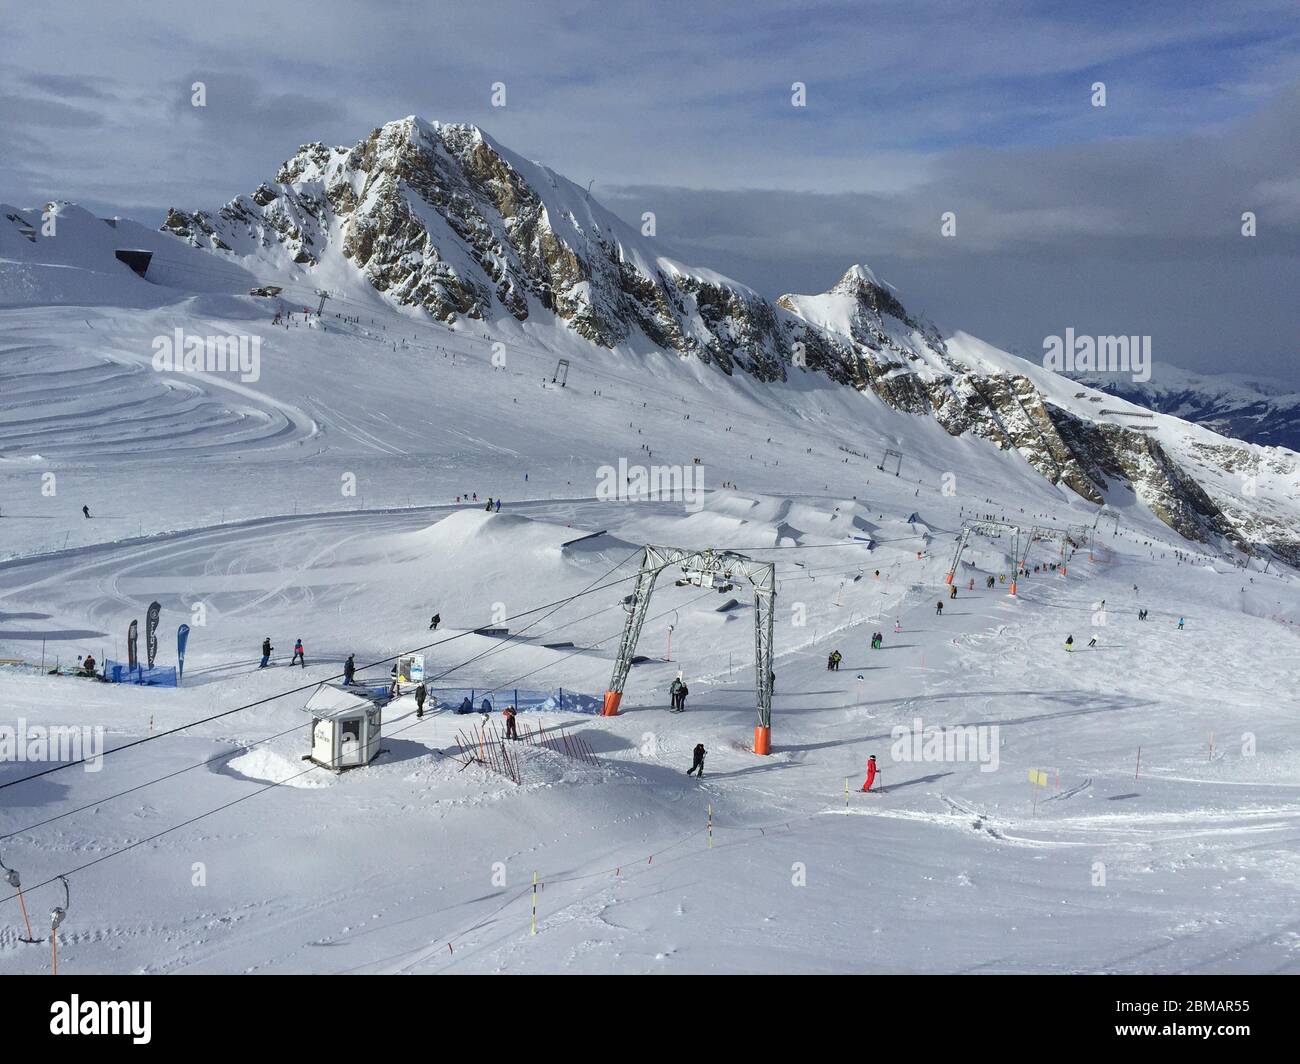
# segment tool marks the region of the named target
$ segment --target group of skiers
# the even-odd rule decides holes
[[[488,512],[499,512],[501,507],[502,500],[499,498],[488,497],[484,510]],[[456,495],[455,500],[456,504],[474,502],[478,501],[477,493],[466,493],[463,495]],[[525,474],[525,480],[527,480],[527,474]]]
[[[837,648],[828,656],[827,671],[838,671],[843,657],[842,653]]]
[[[671,706],[670,712],[685,712],[685,700],[689,693],[688,687],[679,674],[672,682],[669,689]]]

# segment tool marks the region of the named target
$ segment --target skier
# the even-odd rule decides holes
[[[391,667],[390,674],[390,697],[397,697],[401,695],[397,663]]]
[[[1184,630],[1184,618],[1180,617],[1178,621],[1177,628],[1179,631]]]
[[[681,708],[680,705],[681,692],[685,686],[680,676],[675,678],[670,686],[670,712],[679,712]]]
[[[303,643],[300,638],[295,641],[291,665],[298,662],[302,668],[305,668],[305,659]]]
[[[495,502],[494,508],[494,512],[500,513],[501,501],[498,497]]]
[[[87,505],[83,505],[82,509],[84,517],[88,520],[91,516]]]
[[[695,746],[693,753],[693,764],[686,774],[690,775],[698,769],[698,778],[702,779],[704,770],[704,761],[706,753],[705,746],[701,743]]]
[[[866,778],[863,787],[860,789],[864,792],[870,791],[877,774],[877,767],[875,755],[871,755],[868,759],[866,767]]]
[[[345,662],[343,671],[344,673],[344,685],[348,686],[352,684],[354,679],[355,669],[354,655],[350,653]]]
[[[676,712],[684,712],[686,699],[689,693],[689,687],[683,682],[679,681],[680,685],[676,695]]]
[[[828,671],[838,671],[842,658],[842,653],[835,649],[829,656],[828,661]]]
[[[422,682],[416,686],[415,696],[417,707],[416,718],[422,718],[424,714],[424,706],[426,699],[426,685]]]
[[[266,668],[269,663],[271,653],[273,649],[270,639],[266,637],[263,642],[262,647],[262,654],[259,668]]]
[[[516,710],[512,705],[503,710],[506,726],[506,737],[510,739],[518,740],[516,728]]]
[[[493,508],[493,501],[492,497],[488,497],[487,503],[485,507],[485,512],[491,512]]]
[[[1068,635],[1065,644],[1065,648],[1068,652],[1072,651],[1073,644],[1073,640],[1072,635]]]
[[[943,608],[943,604],[941,600],[937,602],[936,609],[936,615],[942,615]]]
[[[955,599],[957,596],[957,587],[954,585],[950,587],[950,599]]]
[[[431,618],[429,629],[436,631],[441,619],[439,613],[435,613]]]

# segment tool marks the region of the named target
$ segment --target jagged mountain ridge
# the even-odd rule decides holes
[[[220,255],[329,274],[350,269],[395,305],[420,309],[449,326],[508,315],[517,321],[552,320],[597,345],[611,349],[644,338],[659,348],[768,382],[811,371],[870,394],[896,409],[935,418],[952,436],[974,435],[1021,454],[1043,477],[1099,504],[1115,489],[1133,492],[1161,519],[1191,540],[1230,540],[1242,548],[1265,546],[1300,563],[1300,543],[1288,514],[1236,496],[1229,485],[1266,460],[1249,449],[1175,435],[1156,433],[1097,417],[1049,373],[961,334],[945,340],[933,325],[907,311],[894,291],[863,266],[852,266],[829,292],[813,296],[785,295],[774,301],[720,274],[679,264],[565,178],[504,148],[476,127],[406,118],[377,128],[352,148],[306,144],[280,168],[275,181],[232,201],[215,214],[171,209],[161,229]],[[1271,473],[1294,481],[1296,463],[1284,453],[1264,462]]]

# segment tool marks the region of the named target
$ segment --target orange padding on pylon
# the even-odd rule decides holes
[[[766,755],[770,754],[771,747],[770,745],[771,731],[770,727],[756,726],[754,730],[754,753],[761,755]]]
[[[602,716],[613,716],[618,714],[622,696],[622,692],[614,691],[606,691],[604,698]]]

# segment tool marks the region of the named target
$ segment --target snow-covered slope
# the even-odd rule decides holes
[[[1241,527],[1268,514],[1294,530],[1294,454],[1239,444],[1162,414],[1142,433],[1105,410],[1144,413],[960,334],[939,337],[863,267],[828,293],[769,305],[788,344],[767,371],[721,371],[713,353],[655,346],[635,331],[610,348],[535,303],[520,321],[489,287],[480,319],[432,320],[426,307],[397,302],[320,235],[313,267],[266,233],[227,253],[62,206],[48,236],[39,210],[0,223],[0,652],[0,695],[9,729],[83,726],[120,754],[0,790],[4,863],[20,870],[31,914],[72,901],[58,941],[62,972],[1229,971],[1295,971],[1297,745],[1292,711],[1300,598],[1295,576],[1217,543],[1189,544],[1166,520],[1211,537],[1196,491]],[[661,579],[618,718],[591,716],[611,673],[638,544],[737,549],[775,564],[773,755],[753,755],[753,598]],[[383,756],[338,777],[307,763],[305,699],[354,652],[365,680],[385,681],[388,656],[423,646],[438,705],[420,719],[408,694],[385,710]],[[520,782],[452,756],[473,718],[450,712],[468,694],[511,700],[516,689],[553,695],[525,722],[582,735],[597,763],[567,756],[563,743],[519,749]],[[127,629],[156,600],[162,608],[159,662],[173,664],[176,625],[192,628],[182,687],[133,689],[70,676],[69,659],[124,657]],[[259,341],[255,379],[209,364],[155,367],[156,345],[177,333]],[[1012,541],[988,524],[962,556],[953,600],[944,579],[962,523],[976,517],[1051,527],[1011,598]],[[895,732],[920,726],[978,728],[987,758],[910,759]],[[670,467],[704,478],[693,498],[604,491],[621,464]],[[48,970],[49,949],[25,943],[15,897],[0,928],[0,968],[21,974]],[[680,670],[692,690],[685,714],[665,713],[666,687]],[[143,280],[115,259],[123,246],[156,253]],[[866,755],[883,764],[883,791],[860,793]],[[3,759],[0,783],[50,765]],[[1095,526],[1091,551],[1072,551],[1064,531]],[[697,743],[709,749],[704,780],[684,776]],[[1108,507],[1101,519],[1087,482],[1100,469]],[[532,874],[541,880],[537,935],[529,926]],[[731,284],[675,265],[681,284]],[[333,293],[322,315],[302,313],[318,287]],[[284,283],[281,300],[247,295],[249,287]],[[295,639],[306,643],[306,667],[285,667]],[[579,318],[617,297],[592,289]],[[647,246],[636,269],[671,271]],[[256,669],[262,638],[273,640],[273,667]],[[479,261],[456,259],[468,293]]]

